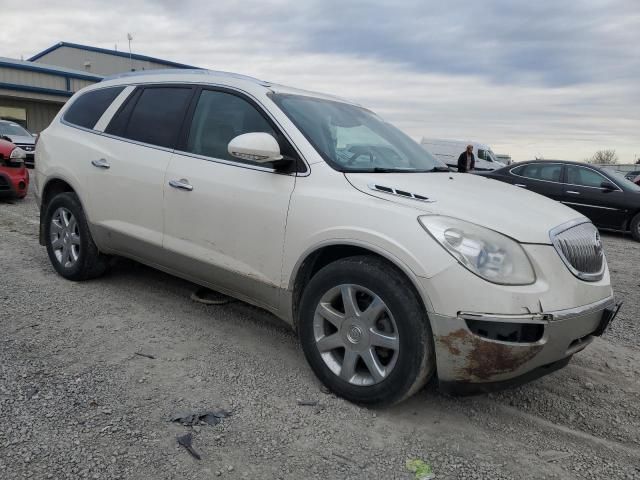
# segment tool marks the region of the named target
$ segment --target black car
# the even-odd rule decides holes
[[[480,175],[515,185],[549,197],[570,206],[587,217],[599,228],[623,231],[630,231],[634,239],[640,241],[640,187],[627,179],[621,173],[603,169],[593,165],[566,161],[537,160],[517,163],[491,172],[482,172]]]

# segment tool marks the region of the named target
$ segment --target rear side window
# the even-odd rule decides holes
[[[83,94],[77,98],[64,114],[63,119],[69,123],[86,128],[92,129],[105,111],[117,96],[122,92],[125,86],[94,90]]]
[[[166,148],[173,148],[179,133],[188,105],[192,91],[190,87],[149,87],[143,89],[139,95],[134,96],[112,121],[106,133],[112,133],[125,138]],[[113,130],[113,125],[121,125],[117,132]]]
[[[558,164],[530,164],[515,168],[512,172],[517,175],[536,180],[541,180],[555,182],[560,182],[562,169],[562,165]]]

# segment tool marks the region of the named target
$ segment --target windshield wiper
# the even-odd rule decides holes
[[[448,167],[441,166],[437,166],[428,171],[429,172],[451,172],[451,169]]]

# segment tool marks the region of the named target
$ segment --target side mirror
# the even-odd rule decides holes
[[[271,134],[260,132],[253,132],[237,136],[230,141],[228,145],[228,150],[229,154],[239,159],[252,161],[260,163],[267,163],[284,159],[280,152],[280,148],[275,138]]]
[[[612,191],[616,189],[616,187],[612,182],[608,181],[602,181],[601,186],[601,188],[607,191]]]

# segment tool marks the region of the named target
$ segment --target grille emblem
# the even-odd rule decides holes
[[[595,234],[594,250],[596,257],[600,258],[603,254],[603,247],[601,239],[599,232],[596,231]]]

